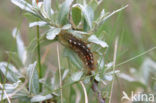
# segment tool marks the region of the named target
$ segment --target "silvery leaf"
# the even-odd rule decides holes
[[[59,20],[57,20],[61,23],[59,24],[64,24],[65,20],[70,8],[70,6],[73,1],[74,0],[64,0],[66,1],[62,4],[59,14]]]
[[[16,28],[14,28],[12,34],[13,36],[16,40],[17,45],[18,55],[23,64],[23,66],[26,62],[27,56],[27,52],[25,48],[23,40],[21,38],[20,31]]]
[[[88,39],[88,41],[96,44],[99,45],[104,48],[109,46],[108,45],[106,42],[105,42],[99,39],[94,35],[91,35]]]
[[[12,65],[7,63],[8,62],[0,62],[0,70],[7,79],[12,82],[16,82],[20,79],[19,78],[23,77],[21,73]]]
[[[43,21],[36,21],[38,22],[33,22],[29,24],[29,26],[30,28],[38,25],[39,26],[41,27],[46,25],[47,23]]]
[[[51,0],[44,0],[43,4],[44,2],[44,9],[47,14],[48,18],[50,18],[53,13],[53,10],[51,8]]]
[[[38,94],[39,92],[39,79],[37,70],[36,66],[37,62],[33,62],[35,63],[29,65],[27,69],[27,77],[29,81],[29,90],[31,93]]]
[[[34,96],[31,98],[31,102],[40,102],[51,99],[52,98],[54,97],[50,94],[49,94],[44,96],[42,95],[38,95]]]
[[[71,80],[74,82],[79,81],[81,77],[83,74],[83,72],[81,71],[79,72],[73,73],[71,77]]]
[[[11,0],[11,2],[22,9],[35,14],[33,10],[32,12],[32,7],[33,9],[32,5],[31,5],[27,2],[24,0]]]
[[[59,28],[52,28],[54,29],[50,29],[47,34],[46,37],[48,40],[52,40],[55,39],[56,35],[58,35],[60,33],[61,29]]]
[[[63,26],[62,29],[65,30],[71,29],[71,24],[67,24]]]

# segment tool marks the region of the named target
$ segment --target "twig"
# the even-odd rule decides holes
[[[99,102],[100,103],[105,103],[105,99],[103,98],[101,93],[98,88],[98,82],[92,77],[91,76],[92,88],[92,89],[96,95]]]
[[[61,103],[63,103],[62,92],[62,78],[61,73],[60,60],[59,51],[59,47],[57,43],[57,50],[58,60],[59,72],[60,85],[60,89],[61,99]]]
[[[109,103],[111,103],[113,92],[114,81],[115,73],[115,68],[116,60],[117,52],[118,42],[118,38],[116,38],[115,43],[115,47],[114,45],[115,50],[114,51],[113,64],[113,71],[114,75],[113,73],[113,79],[111,85],[112,83],[111,88],[111,89],[110,92],[111,90],[110,96]]]

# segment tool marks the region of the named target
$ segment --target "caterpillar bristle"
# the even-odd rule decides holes
[[[62,30],[59,35],[59,40],[61,43],[67,47],[68,47],[77,53],[83,62],[86,67],[87,67],[88,71],[91,71],[95,69],[94,60],[93,54],[89,48],[87,47],[86,43],[81,40],[77,38],[67,31],[63,30]]]

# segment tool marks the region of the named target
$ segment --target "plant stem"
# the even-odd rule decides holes
[[[112,101],[113,91],[114,82],[115,74],[115,68],[116,60],[117,52],[118,42],[118,38],[116,38],[115,42],[114,51],[113,64],[113,71],[114,75],[113,73],[113,79],[111,85],[110,96],[109,103],[113,102]]]
[[[38,71],[39,79],[42,78],[41,67],[41,63],[40,50],[40,39],[39,26],[37,24],[36,28],[37,34],[37,48],[38,62]],[[39,86],[40,92],[42,92],[42,84],[41,83],[39,84],[40,88]],[[40,0],[36,0],[37,5],[39,1]]]
[[[62,81],[61,70],[60,61],[59,48],[58,43],[57,45],[57,50],[58,60],[59,72],[60,85],[60,93],[61,99],[61,103],[63,103],[63,98],[62,93],[63,95],[62,90]]]
[[[38,62],[38,70],[39,78],[42,78],[41,67],[41,63],[40,50],[40,37],[39,30],[39,26],[36,27],[37,33],[37,48]],[[42,85],[40,83],[40,93],[42,90]]]

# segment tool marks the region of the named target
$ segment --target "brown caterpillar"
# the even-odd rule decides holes
[[[81,59],[88,70],[89,72],[95,69],[94,60],[93,54],[92,53],[88,47],[87,47],[86,43],[72,35],[72,34],[64,30],[62,30],[58,36],[59,36],[59,40],[62,44],[67,46],[78,54]]]

